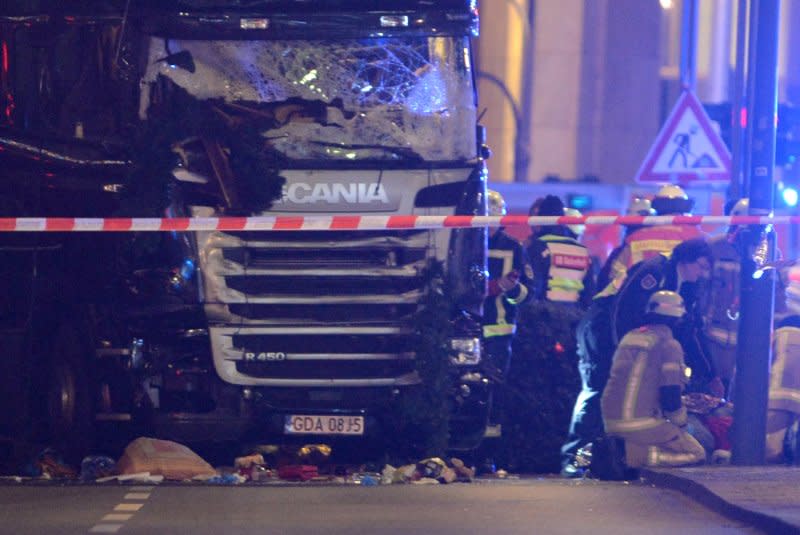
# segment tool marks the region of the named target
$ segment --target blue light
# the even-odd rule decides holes
[[[782,190],[782,197],[785,204],[790,207],[794,207],[798,204],[799,196],[798,192],[795,188],[787,187]]]

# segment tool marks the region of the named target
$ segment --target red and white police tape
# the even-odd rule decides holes
[[[459,228],[510,226],[584,225],[710,225],[753,224],[758,225],[800,223],[800,216],[634,216],[530,216],[518,215],[494,216],[435,216],[413,215],[372,216],[342,215],[338,216],[265,216],[243,217],[157,218],[40,218],[34,217],[0,218],[0,232],[115,232],[212,231],[296,231],[385,230]]]

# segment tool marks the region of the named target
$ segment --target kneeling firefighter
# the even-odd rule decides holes
[[[672,328],[686,313],[682,297],[677,292],[662,290],[653,294],[647,303],[644,325],[629,332],[622,339],[614,355],[610,376],[601,400],[606,435],[624,440],[624,463],[630,468],[649,466],[679,466],[699,463],[705,460],[705,449],[686,429],[688,417],[681,395],[690,374],[685,364],[681,346],[672,334]]]

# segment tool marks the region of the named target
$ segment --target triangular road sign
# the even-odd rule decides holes
[[[712,126],[709,117],[695,95],[689,91],[684,91],[681,95],[667,120],[662,128],[636,176],[636,182],[684,183],[695,181],[729,181],[731,176],[731,156],[726,146]]]

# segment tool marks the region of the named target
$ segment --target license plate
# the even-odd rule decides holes
[[[321,415],[290,415],[286,417],[284,430],[285,434],[309,434],[332,435],[363,435],[364,431],[364,420],[363,416],[343,416]]]

